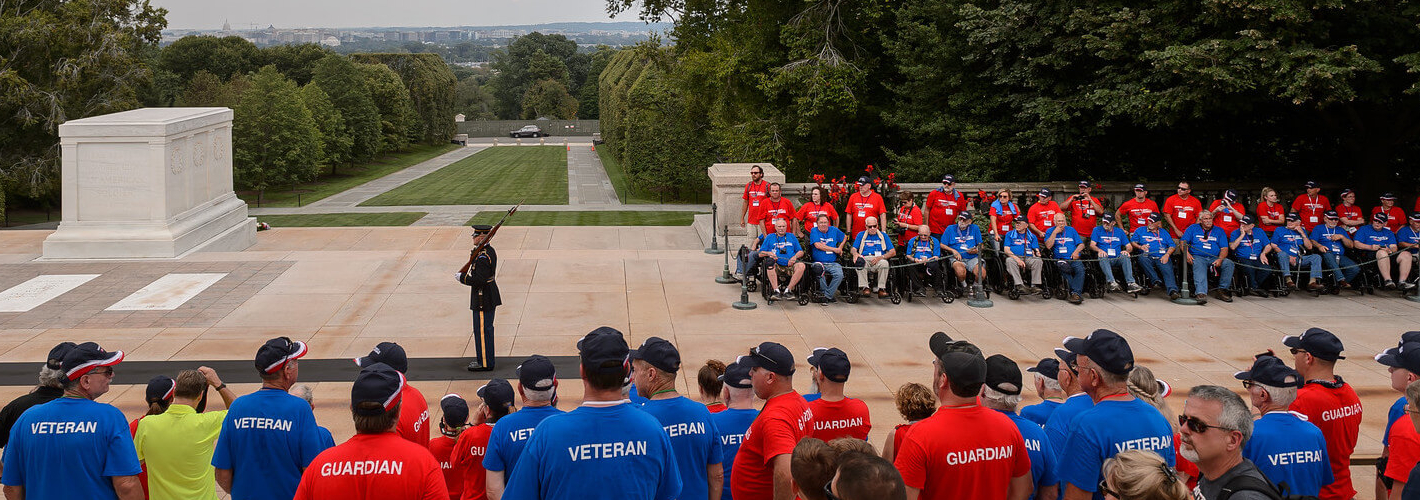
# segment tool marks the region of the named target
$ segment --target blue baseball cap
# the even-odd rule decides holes
[[[1006,395],[1019,395],[1023,388],[1023,378],[1022,373],[1017,364],[1009,358],[1000,354],[995,354],[985,359],[986,371],[984,382],[991,389]]]
[[[62,369],[62,363],[64,358],[67,353],[78,345],[73,342],[66,341],[59,344],[52,348],[47,358],[46,365],[49,369],[58,370]]]
[[[1248,380],[1272,387],[1299,387],[1303,385],[1303,379],[1297,371],[1287,365],[1270,351],[1269,352],[1257,355],[1253,364],[1249,370],[1235,372],[1234,377],[1239,380]]]
[[[761,368],[782,376],[789,376],[795,372],[794,359],[792,353],[781,344],[774,342],[763,342],[758,346],[750,348],[749,355],[740,357],[739,362],[747,368]]]
[[[1301,220],[1299,214],[1295,212],[1289,212],[1285,217],[1285,221],[1290,222],[1298,222]]]
[[[1377,212],[1372,215],[1372,221],[1374,222],[1383,223],[1388,222],[1389,218],[1387,214],[1383,212]]]
[[[1239,220],[1242,225],[1255,225],[1255,219],[1250,215],[1242,215]]]
[[[479,388],[476,393],[484,402],[488,407],[504,408],[514,406],[514,391],[510,383],[503,379],[493,379]]]
[[[954,183],[955,179],[953,175],[951,174],[947,174],[942,177],[942,183]]]
[[[1390,348],[1375,356],[1376,361],[1388,367],[1405,369],[1413,373],[1420,374],[1420,342],[1402,342],[1399,346]]]
[[[1393,201],[1397,199],[1396,195],[1390,192],[1386,192],[1380,196],[1380,200],[1387,201]]]
[[[121,362],[125,354],[121,351],[107,352],[96,343],[92,342],[85,342],[75,346],[65,353],[61,368],[68,380],[76,380],[96,368],[115,365]]]
[[[1062,342],[1065,348],[1072,353],[1089,357],[1094,363],[1110,373],[1121,375],[1127,375],[1134,366],[1134,358],[1130,347],[1125,339],[1115,332],[1105,329],[1097,329],[1085,338],[1067,337]]]
[[[406,379],[402,373],[383,363],[375,363],[363,368],[352,385],[351,395],[352,403],[352,411],[359,415],[372,416],[380,415],[393,409],[400,404],[402,391],[406,383]],[[361,409],[360,403],[373,402],[380,403],[381,407],[377,409],[367,408]]]
[[[629,348],[620,331],[610,327],[602,326],[590,332],[577,342],[582,366],[588,371],[600,373],[629,373]]]
[[[677,373],[681,366],[681,359],[677,348],[665,339],[653,336],[646,339],[640,347],[629,352],[630,360],[641,360],[662,371],[670,373]]]
[[[403,373],[407,373],[408,362],[406,353],[402,346],[393,342],[380,342],[366,357],[354,358],[355,365],[362,367],[377,363],[383,363]]]
[[[741,389],[747,389],[752,387],[749,367],[745,364],[741,362],[745,356],[740,356],[736,361],[727,365],[724,373],[717,378],[728,386]]]
[[[1035,366],[1027,368],[1026,371],[1036,373],[1053,380],[1057,380],[1060,361],[1055,358],[1042,358]]]
[[[538,391],[542,391],[552,388],[555,383],[556,377],[555,367],[551,360],[541,355],[534,354],[530,356],[516,368],[516,373],[522,386],[527,389]]]
[[[1346,359],[1339,354],[1344,350],[1344,346],[1338,337],[1325,329],[1313,327],[1308,329],[1301,336],[1285,336],[1282,343],[1288,347],[1304,351],[1315,357],[1331,361]]]
[[[308,353],[307,345],[303,342],[291,340],[287,337],[278,337],[266,341],[259,349],[254,359],[256,368],[264,373],[274,373],[282,369],[289,361],[301,358]]]
[[[1333,210],[1329,210],[1324,212],[1324,217],[1328,219],[1339,219],[1339,215],[1337,211]]]
[[[1162,213],[1154,212],[1147,217],[1147,222],[1152,223],[1157,222],[1161,222],[1163,219]]]
[[[1320,188],[1319,183],[1313,180],[1308,180],[1304,185],[1306,189]]]
[[[1038,197],[1043,198],[1050,198],[1052,195],[1052,191],[1046,188],[1042,188],[1037,194]]]
[[[444,422],[452,426],[461,426],[467,424],[470,411],[468,404],[462,397],[457,394],[451,393],[442,397],[440,401],[440,407],[442,411]]]
[[[866,176],[860,176],[857,181],[857,184],[868,184],[870,183],[870,179]]]
[[[1100,216],[1101,223],[1113,223],[1117,221],[1114,215],[1109,213],[1105,213]]]
[[[843,383],[847,381],[851,371],[851,363],[845,353],[836,347],[830,348],[819,347],[814,349],[807,359],[808,363],[819,370],[828,380],[839,383]]]
[[[1145,184],[1139,183],[1138,183],[1133,186],[1133,190],[1136,191],[1147,191]]]
[[[155,375],[148,383],[146,389],[146,401],[151,404],[158,401],[170,401],[173,397],[175,392],[176,384],[175,380],[165,375]]]
[[[1230,201],[1237,200],[1239,195],[1237,191],[1233,189],[1229,189],[1224,192],[1223,197],[1226,200]]]

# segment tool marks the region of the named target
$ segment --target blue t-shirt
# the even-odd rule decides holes
[[[1059,474],[1062,484],[1068,483],[1086,491],[1094,492],[1095,500],[1103,500],[1103,495],[1097,491],[1104,461],[1122,451],[1135,449],[1156,451],[1171,468],[1176,463],[1172,428],[1157,408],[1137,398],[1127,400],[1105,399],[1073,418],[1064,449],[1070,452],[1061,454]]]
[[[979,248],[973,253],[968,253],[968,250],[979,246],[982,241],[981,233],[979,227],[974,224],[968,225],[964,231],[959,224],[953,224],[945,229],[941,238],[941,244],[951,247],[961,254],[963,258],[971,259],[979,255]]]
[[[1031,470],[1035,491],[1039,491],[1041,487],[1058,484],[1059,480],[1057,473],[1058,468],[1055,450],[1050,449],[1050,444],[1042,428],[1034,422],[1014,413],[1001,411],[1007,415],[1020,431],[1024,440],[1031,464]],[[1032,499],[1036,498],[1034,491],[1028,498]]]
[[[1003,237],[1003,244],[1014,255],[1023,257],[1034,254],[1033,250],[1040,249],[1040,243],[1037,237],[1032,233],[1028,231],[1023,232],[1015,230],[1012,230]]]
[[[507,500],[620,500],[630,498],[653,500],[670,500],[678,497],[682,486],[669,438],[656,418],[634,406],[619,404],[606,407],[583,405],[572,411],[547,417],[528,441],[514,469],[503,496]]]
[[[912,238],[906,242],[904,246],[907,254],[915,258],[920,259],[936,257],[940,257],[940,246],[938,241],[926,233],[922,233],[919,237]],[[925,235],[926,241],[922,240]]]
[[[639,406],[645,403],[648,400],[645,398],[640,396],[634,383],[629,383],[629,391],[627,396],[631,403],[635,406]]]
[[[1159,257],[1165,255],[1167,251],[1175,246],[1173,239],[1167,231],[1157,230],[1152,231],[1145,227],[1139,227],[1132,233],[1132,241],[1136,244],[1145,248],[1147,254]]]
[[[867,256],[875,256],[882,255],[893,248],[890,238],[884,233],[880,231],[874,236],[869,236],[866,231],[858,233],[852,245],[855,248],[861,248],[860,255]]]
[[[1090,239],[1105,253],[1100,257],[1115,257],[1120,255],[1122,247],[1129,242],[1129,237],[1126,231],[1117,226],[1111,231],[1106,231],[1103,226],[1096,226],[1093,230]]]
[[[1351,237],[1344,228],[1337,226],[1329,228],[1324,225],[1318,225],[1311,230],[1310,238],[1318,244],[1327,247],[1328,251],[1333,253],[1340,254],[1344,253],[1345,247],[1342,240],[1332,240],[1329,235],[1334,234],[1338,234],[1348,239]]]
[[[334,441],[332,433],[327,428],[319,425],[317,428],[320,440],[320,445],[324,448],[330,448],[336,445]]]
[[[731,469],[745,434],[760,412],[754,409],[727,409],[720,412],[711,414],[711,419],[715,424],[723,451],[724,486],[721,500],[731,500]]]
[[[1070,430],[1069,426],[1075,416],[1093,407],[1093,401],[1087,394],[1082,393],[1066,398],[1064,402],[1057,406],[1043,427],[1051,444],[1051,449],[1056,451],[1058,456],[1063,451]]]
[[[1035,423],[1043,429],[1051,416],[1061,404],[1061,401],[1047,399],[1037,404],[1028,406],[1021,408],[1020,413],[1021,416]]]
[[[1420,232],[1415,231],[1408,225],[1403,227],[1396,233],[1397,243],[1406,243],[1412,245],[1412,246],[1406,250],[1413,253],[1420,250],[1416,245],[1420,245]]]
[[[766,235],[760,248],[760,252],[771,252],[775,254],[776,262],[780,265],[788,265],[789,260],[796,254],[802,251],[798,238],[792,234],[786,233],[782,236],[776,233]]]
[[[1219,257],[1222,248],[1228,244],[1227,235],[1222,229],[1215,225],[1208,231],[1204,231],[1200,224],[1193,224],[1187,228],[1181,238],[1183,242],[1189,243],[1189,253],[1196,257],[1206,257],[1210,259],[1215,259]]]
[[[1254,227],[1250,234],[1242,239],[1238,244],[1236,251],[1236,255],[1239,260],[1258,260],[1270,241],[1266,234],[1262,229]],[[1230,237],[1230,246],[1231,240],[1235,240],[1243,234],[1243,229],[1237,229]]]
[[[1354,236],[1356,242],[1372,245],[1378,245],[1382,247],[1396,244],[1397,242],[1395,233],[1384,227],[1379,230],[1374,229],[1372,225],[1365,225],[1358,228]]]
[[[305,400],[278,389],[264,388],[235,400],[228,411],[217,441],[212,463],[215,468],[233,470],[232,500],[293,498],[303,470],[324,448],[310,405]]]
[[[723,447],[710,413],[704,404],[682,396],[668,399],[651,399],[640,408],[658,419],[668,435],[682,481],[682,487],[678,499],[689,500],[709,499],[707,466],[723,462]]]
[[[1083,240],[1078,233],[1073,227],[1065,226],[1059,233],[1054,236],[1054,242],[1051,250],[1054,257],[1064,259],[1069,259],[1077,246],[1083,244]],[[1050,237],[1051,232],[1047,232],[1047,237]]]
[[[1405,415],[1406,398],[1402,396],[1395,401],[1389,409],[1387,415],[1387,421],[1382,439],[1383,446],[1387,446],[1390,432],[1388,431],[1392,428],[1393,424]]]
[[[1277,246],[1280,254],[1285,254],[1293,256],[1300,256],[1302,248],[1305,244],[1305,237],[1301,232],[1284,227],[1281,227],[1274,231],[1272,239],[1273,243]]]
[[[1320,428],[1287,411],[1276,411],[1267,413],[1255,421],[1253,435],[1244,445],[1243,457],[1251,460],[1262,473],[1275,485],[1285,483],[1289,486],[1289,495],[1318,496],[1322,487],[1333,482],[1333,474],[1329,464],[1326,442]]]
[[[490,434],[483,462],[484,469],[488,471],[507,471],[513,467],[522,453],[525,445],[539,423],[550,416],[563,413],[563,411],[553,406],[525,407],[520,410],[504,416],[495,423]],[[505,483],[511,474],[505,473]]]
[[[62,397],[26,410],[15,422],[3,454],[4,469],[0,482],[8,486],[23,486],[26,498],[45,499],[73,498],[90,499],[117,499],[112,482],[112,477],[135,476],[142,472],[127,423],[122,412],[113,406],[86,399]]]
[[[813,261],[826,263],[838,261],[838,254],[818,249],[814,244],[817,243],[823,243],[830,247],[836,247],[846,239],[846,235],[841,230],[836,227],[830,226],[827,233],[821,232],[815,227],[809,231],[809,243]]]
[[[821,393],[811,393],[807,394],[803,394],[802,396],[806,402],[811,402],[819,399],[822,397]]]

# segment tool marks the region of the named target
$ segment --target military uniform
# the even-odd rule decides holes
[[[485,245],[482,251],[474,259],[474,263],[467,272],[457,273],[457,281],[471,287],[470,308],[473,312],[473,336],[472,341],[475,351],[475,358],[468,366],[469,371],[485,371],[493,369],[495,360],[494,343],[494,316],[497,306],[501,305],[501,297],[495,279],[497,263],[496,250],[490,245]],[[476,235],[486,233],[492,228],[488,226],[475,226]]]

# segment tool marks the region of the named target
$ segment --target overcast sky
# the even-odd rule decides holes
[[[599,0],[267,0],[215,1],[211,0],[151,0],[152,5],[169,9],[167,20],[170,29],[220,29],[225,19],[230,22],[233,29],[248,29],[253,23],[263,28],[270,24],[279,28],[308,27],[433,26],[477,26],[534,24],[557,22],[637,21],[635,13],[625,13],[612,20],[605,11],[605,1]]]

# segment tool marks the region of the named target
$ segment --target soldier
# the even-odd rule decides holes
[[[488,225],[474,225],[473,243],[476,247],[482,244],[482,251],[471,257],[471,265],[455,275],[459,282],[472,288],[469,308],[473,311],[473,344],[475,348],[475,358],[466,366],[469,371],[490,371],[494,369],[494,315],[497,306],[501,305],[501,297],[495,279],[497,263],[497,257],[494,248],[486,242],[493,227]]]

